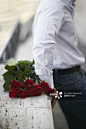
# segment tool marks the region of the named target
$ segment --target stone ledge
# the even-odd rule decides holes
[[[3,129],[15,129],[13,128],[18,129],[18,128],[21,129],[33,129],[31,128],[38,129],[54,129],[53,116],[52,117],[51,101],[46,98],[48,97],[44,94],[40,95],[42,96],[33,97],[29,97],[24,99],[16,98],[9,98],[9,94],[7,93],[1,93],[0,98],[0,128]]]

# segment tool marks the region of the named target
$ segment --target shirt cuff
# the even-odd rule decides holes
[[[54,87],[53,78],[53,74],[51,74],[49,78],[43,76],[39,76],[39,78],[43,81],[47,82],[50,88],[53,89]]]

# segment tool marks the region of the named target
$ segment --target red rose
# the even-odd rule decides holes
[[[26,92],[25,91],[21,91],[21,98],[26,98]]]
[[[13,80],[15,81],[11,82],[11,89],[16,90],[16,89],[20,89],[22,85],[20,82]]]
[[[56,91],[53,89],[49,88],[48,95],[51,93],[54,93]]]
[[[35,92],[33,86],[29,91],[29,93],[28,91],[29,96],[35,96]]]
[[[22,91],[21,90],[17,90],[16,96],[17,98],[21,98]]]
[[[41,88],[42,86],[43,92],[44,90],[47,95],[48,95],[49,90],[49,86],[47,82],[42,81],[40,84]]]
[[[33,88],[35,93],[35,96],[40,96],[42,93],[42,88],[37,84],[35,84]]]
[[[25,98],[26,96],[26,92],[21,90],[15,90],[13,89],[9,91],[9,97],[12,98],[16,97],[19,98]]]
[[[28,89],[32,88],[31,87],[32,84],[33,86],[33,81],[32,81],[29,79],[28,79],[23,83],[25,88]]]
[[[30,96],[34,96],[35,94],[34,88],[30,88],[32,89],[28,90],[28,95]]]
[[[12,98],[16,97],[16,95],[17,91],[14,90],[10,90],[9,93],[9,97]]]
[[[29,90],[27,90],[26,93],[26,97],[30,97],[29,92]]]

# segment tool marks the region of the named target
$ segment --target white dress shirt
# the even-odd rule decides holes
[[[54,87],[53,82],[53,74],[52,69],[56,69],[54,68],[60,69],[64,69],[71,68],[71,67],[83,64],[85,61],[85,57],[82,52],[78,49],[77,44],[78,46],[78,40],[76,34],[74,21],[75,5],[73,2],[76,0],[41,0],[35,14],[33,25],[33,55],[35,62],[35,69],[37,76],[38,74],[41,80],[45,80],[49,85],[50,89]]]

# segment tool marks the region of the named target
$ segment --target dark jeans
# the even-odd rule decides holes
[[[68,100],[67,98],[65,101],[64,97],[62,100],[62,98],[58,100],[59,103],[63,112],[64,113],[68,123],[69,127],[69,129],[86,129],[86,98],[85,100],[81,99],[80,101],[80,99],[72,100],[72,98]],[[86,97],[86,78],[84,70],[81,69],[80,72],[76,72],[69,74],[62,75],[58,75],[58,73],[53,75],[54,83],[54,87],[55,85],[56,90],[60,92],[60,91],[65,92],[73,92],[75,91],[82,92],[83,95],[85,99]]]

